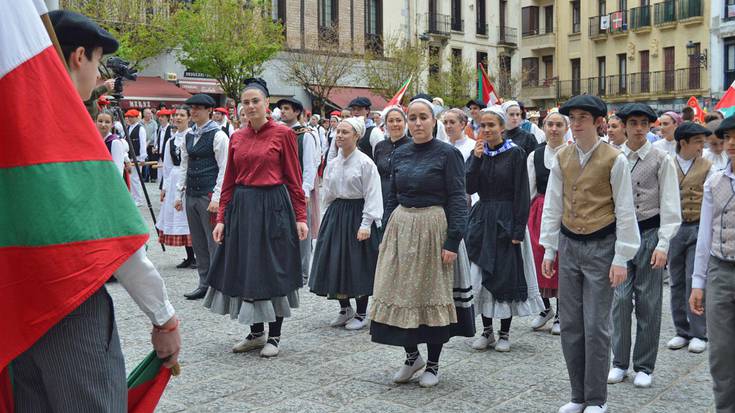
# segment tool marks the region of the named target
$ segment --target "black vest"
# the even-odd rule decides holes
[[[198,141],[194,145],[194,134],[191,132],[187,133],[185,140],[188,156],[187,174],[186,183],[186,194],[190,196],[205,196],[212,192],[215,186],[219,168],[215,156],[213,148],[214,136],[220,129],[215,129],[202,134]]]
[[[130,129],[129,136],[132,146],[129,150],[129,156],[131,160],[137,159],[140,154],[139,152],[140,144],[140,130],[142,126],[140,124],[136,124]]]
[[[297,136],[298,157],[301,169],[302,175],[304,170],[303,155],[303,143],[305,135],[310,131],[305,126],[297,125],[291,128]]]
[[[173,140],[168,140],[169,144],[168,149],[169,147],[169,154],[168,154],[174,166],[180,166],[181,161],[180,150],[177,149],[175,144]]]
[[[372,126],[367,128],[366,129],[365,134],[359,140],[357,145],[360,150],[364,153],[370,157],[370,159],[374,161],[373,157],[373,153],[372,146],[370,142],[370,138],[372,131],[376,127]]]
[[[536,179],[537,192],[540,194],[545,194],[550,174],[550,170],[545,167],[544,160],[544,155],[546,144],[547,143],[543,143],[540,147],[534,150],[534,163]]]
[[[172,126],[167,124],[164,134],[163,138],[161,142],[159,142],[158,150],[162,153],[165,147],[166,142],[169,140],[172,134]]]
[[[222,126],[221,129],[229,138],[230,136],[229,128],[230,124],[229,122],[226,122],[225,125]]]

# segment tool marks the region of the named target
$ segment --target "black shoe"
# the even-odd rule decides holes
[[[207,287],[201,286],[203,287],[198,287],[198,288],[189,293],[183,296],[189,300],[196,300],[201,299],[205,297],[207,291]]]
[[[119,281],[113,276],[112,276],[105,282],[108,283],[116,283]]]
[[[193,262],[189,259],[184,259],[181,263],[176,266],[177,270],[178,269],[188,268],[191,264]]]
[[[190,264],[189,267],[189,268],[193,269],[197,269],[198,267],[196,259],[193,259]]]

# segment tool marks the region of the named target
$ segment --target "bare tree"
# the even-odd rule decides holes
[[[399,37],[394,36],[384,40],[383,53],[372,51],[367,52],[364,58],[365,62],[364,75],[368,86],[377,94],[387,99],[391,98],[407,79],[414,78],[407,92],[408,97],[415,94],[425,86],[421,76],[428,66],[428,57],[427,48],[421,43],[411,43]]]
[[[333,89],[343,84],[352,75],[357,63],[356,55],[338,52],[338,30],[326,30],[319,33],[319,44],[325,46],[317,50],[306,50],[290,51],[284,66],[284,76],[287,81],[298,85],[310,93],[313,98],[313,113],[322,113]]]

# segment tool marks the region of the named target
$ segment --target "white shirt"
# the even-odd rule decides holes
[[[536,178],[535,163],[535,150],[527,157],[527,167],[529,179],[530,197],[532,200],[538,193]],[[556,156],[560,150],[568,145],[565,141],[563,143],[555,148],[551,148],[547,143],[544,150],[544,166],[550,170],[555,162]]]
[[[383,203],[380,177],[376,166],[368,156],[356,148],[346,159],[340,150],[338,156],[328,163],[322,188],[324,192],[324,203],[327,208],[337,199],[364,199],[363,213],[360,228],[370,230],[373,221],[380,228],[383,211]]]
[[[463,137],[458,140],[454,142],[450,140],[446,142],[449,143],[460,151],[462,154],[465,162],[468,160],[474,150],[476,142],[475,140],[470,138],[465,134],[463,132]]]
[[[180,149],[185,145],[185,136],[189,130],[188,128],[182,132],[175,132],[163,146],[161,150],[161,173],[159,173],[163,182],[167,181],[173,168],[181,166],[176,166],[171,158],[170,149],[171,145],[174,145]]]
[[[134,125],[130,126],[127,133],[132,133],[133,129],[139,125],[140,125],[139,132],[139,147],[137,160],[140,162],[145,162],[147,155],[147,139],[146,130],[142,122],[139,122]]]
[[[219,202],[223,180],[227,162],[229,143],[229,139],[223,130],[218,130],[215,134],[213,140],[213,149],[216,161],[219,169],[211,201],[214,202]],[[182,172],[177,185],[178,191],[177,190],[176,200],[182,200],[184,189],[185,191],[188,167],[188,154],[185,140],[181,148],[181,162],[180,164]],[[194,146],[199,140],[199,136],[195,136],[193,143]],[[197,126],[195,124],[189,131],[196,130]]]
[[[659,184],[659,204],[660,226],[658,232],[658,242],[655,249],[668,254],[669,245],[670,241],[676,234],[681,224],[681,210],[678,177],[675,166],[670,156],[666,155],[657,172],[657,176]],[[636,151],[631,150],[627,145],[627,143],[623,145],[622,149],[628,160],[631,171],[638,159],[645,159],[652,150],[655,150],[655,145],[646,140],[643,146]],[[665,139],[657,142],[665,142]]]
[[[735,173],[733,173],[732,168],[727,168],[716,172],[708,178],[704,185],[703,203],[702,203],[696,247],[692,283],[692,288],[705,288],[706,284],[708,262],[711,255],[713,220],[713,198],[711,184],[712,179],[720,174],[729,178],[734,192],[735,190]]]
[[[318,139],[316,131],[309,131],[304,135],[303,144],[303,157],[302,188],[306,197],[309,199],[311,192],[314,188],[318,167],[320,160],[318,145]]]
[[[535,137],[537,141],[538,145],[544,142],[546,142],[546,136],[544,132],[536,123],[532,122],[531,123],[531,132]]]
[[[632,182],[625,155],[621,153],[615,160],[611,172],[610,183],[612,188],[616,219],[616,232],[615,253],[612,265],[626,267],[628,261],[635,257],[640,245],[640,235],[638,230],[632,194]],[[540,243],[545,249],[544,259],[554,260],[558,249],[559,235],[563,211],[563,176],[558,162],[554,162],[551,171],[545,197],[541,228]],[[599,139],[589,152],[585,153],[575,144],[582,167],[586,165],[595,150],[603,142]]]
[[[384,140],[384,135],[382,131],[378,128],[374,127],[371,132],[369,139],[371,149],[374,153],[375,146],[380,142]],[[333,138],[329,150],[328,157],[328,161],[330,161],[337,156],[338,151],[336,145],[336,139]],[[362,136],[358,138],[358,142],[362,137]],[[367,129],[367,122],[366,127]]]
[[[161,326],[166,323],[175,313],[174,309],[169,300],[163,279],[146,255],[145,246],[139,249],[123,264],[117,270],[114,275],[142,311],[146,314],[153,324]]]
[[[713,163],[713,167],[717,170],[725,169],[729,161],[729,158],[724,150],[718,155],[711,152],[709,148],[703,150],[703,157]]]
[[[676,154],[676,150],[677,142],[673,139],[669,141],[665,139],[661,139],[652,143],[653,147],[661,150],[667,153],[672,159]]]
[[[125,165],[125,161],[126,155],[129,150],[127,142],[122,139],[116,139],[111,142],[111,154],[112,160],[122,177]],[[112,134],[108,132],[108,134],[105,138],[105,140]]]

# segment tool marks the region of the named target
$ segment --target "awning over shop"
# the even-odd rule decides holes
[[[154,107],[162,103],[169,106],[182,103],[192,95],[188,92],[178,87],[174,84],[158,77],[147,77],[141,76],[135,81],[125,81],[123,84],[123,92],[124,98],[121,104],[122,107],[129,108]]]
[[[368,88],[336,87],[332,89],[328,99],[337,106],[341,108],[346,108],[353,99],[359,96],[367,97],[371,101],[372,105],[371,110],[380,110],[384,108],[387,103],[386,99],[374,93]]]
[[[224,94],[223,90],[216,79],[198,78],[183,78],[179,80],[179,86],[189,92],[193,94],[201,93],[214,94]]]

